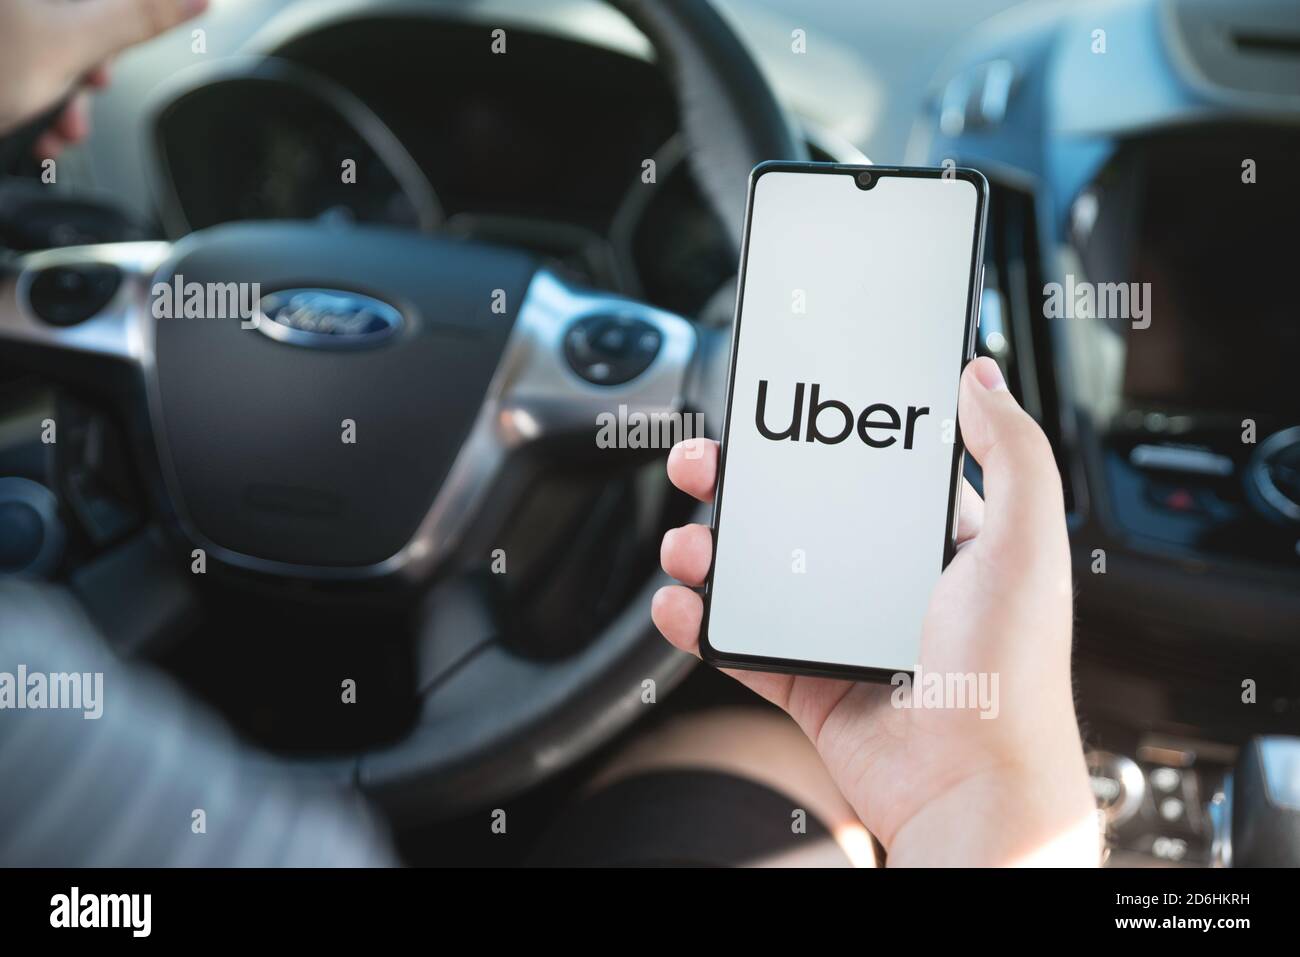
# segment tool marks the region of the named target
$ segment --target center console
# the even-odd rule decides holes
[[[1069,228],[1081,284],[1098,291],[1091,315],[1068,332],[1071,362],[1077,367],[1077,400],[1093,427],[1112,530],[1134,548],[1168,552],[1187,557],[1246,561],[1300,574],[1300,323],[1288,285],[1296,267],[1292,217],[1300,204],[1300,183],[1277,174],[1300,149],[1300,134],[1290,131],[1200,128],[1128,142],[1072,205]],[[1107,314],[1125,298],[1124,315]]]

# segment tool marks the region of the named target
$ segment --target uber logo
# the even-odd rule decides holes
[[[864,443],[873,448],[887,448],[898,441],[898,436],[881,434],[903,430],[903,449],[912,449],[917,419],[930,413],[929,407],[907,406],[905,421],[893,406],[883,403],[868,405],[856,418],[848,405],[835,399],[820,400],[820,384],[812,383],[809,390],[807,423],[802,440],[809,443],[837,444],[845,440],[854,429]],[[755,421],[759,433],[765,438],[776,441],[784,440],[799,441],[804,412],[805,383],[795,383],[790,426],[779,432],[768,429],[766,421],[767,380],[760,380],[758,388]],[[842,424],[838,432],[830,435],[822,431],[821,421],[823,413],[831,410],[842,416]]]

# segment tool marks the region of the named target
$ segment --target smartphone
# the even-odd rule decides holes
[[[714,558],[705,588],[700,647],[703,659],[715,666],[886,681],[917,666],[923,618],[934,586],[954,552],[964,453],[956,416],[960,373],[975,351],[988,183],[976,170],[772,162],[758,165],[750,178],[718,479],[712,518]]]

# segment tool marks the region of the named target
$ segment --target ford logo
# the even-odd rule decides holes
[[[401,327],[404,318],[396,308],[377,299],[357,293],[321,288],[300,288],[277,291],[261,298],[257,316],[257,328],[272,339],[289,344],[319,348],[363,348],[387,339]]]

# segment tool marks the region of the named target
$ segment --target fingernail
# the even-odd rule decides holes
[[[182,0],[181,5],[183,15],[187,18],[193,17],[203,12],[206,8],[208,4],[208,0]]]
[[[987,391],[1007,391],[1007,386],[999,366],[992,358],[982,357],[975,362],[974,377]]]

